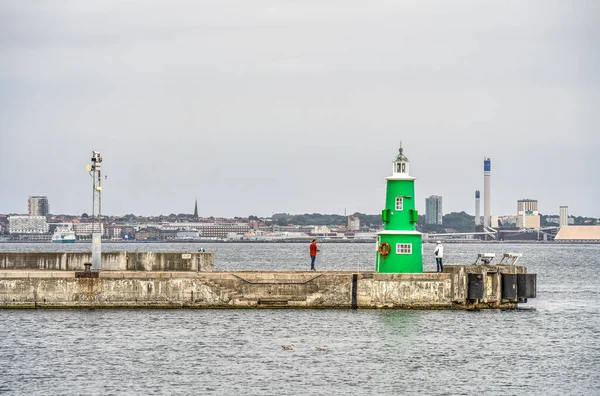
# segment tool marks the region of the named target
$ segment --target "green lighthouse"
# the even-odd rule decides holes
[[[400,147],[398,156],[393,160],[393,171],[391,176],[387,177],[385,208],[382,212],[382,220],[384,224],[384,230],[378,233],[377,242],[376,272],[385,273],[423,273],[422,256],[422,234],[416,231],[416,225],[418,218],[418,213],[415,209],[414,184],[415,178],[409,175],[409,160],[403,153],[402,147]]]

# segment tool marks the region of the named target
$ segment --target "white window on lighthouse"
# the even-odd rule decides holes
[[[398,162],[400,163],[396,163],[396,173],[407,173],[406,169],[406,165],[408,165],[404,162]]]
[[[403,197],[396,197],[395,205],[395,209],[398,211],[402,211],[403,209]]]
[[[412,244],[403,244],[400,243],[396,244],[396,254],[412,254]]]

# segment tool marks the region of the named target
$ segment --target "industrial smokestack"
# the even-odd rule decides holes
[[[490,190],[491,168],[491,159],[486,157],[484,159],[484,219],[483,223],[485,227],[490,227],[491,223],[491,213],[490,206],[491,208],[490,195],[491,191]]]
[[[480,192],[481,191],[477,190],[475,192],[475,224],[476,226],[481,224],[480,205]]]

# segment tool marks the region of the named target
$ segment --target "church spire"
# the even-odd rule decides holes
[[[194,215],[195,220],[198,220],[198,213],[197,198],[195,201],[194,213],[193,217]]]

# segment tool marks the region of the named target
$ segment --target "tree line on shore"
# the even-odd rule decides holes
[[[336,226],[347,225],[348,220],[348,216],[333,214],[308,213],[300,214],[276,213],[271,218],[274,224],[281,225],[295,225]],[[425,224],[425,215],[420,215],[418,219],[417,230],[424,232],[443,232],[447,229],[451,229],[457,232],[471,232],[475,230],[474,217],[464,212],[455,212],[449,213],[443,216],[443,225]],[[357,212],[351,215],[359,218],[361,227],[367,227],[377,229],[382,227],[381,214],[365,214]]]
[[[469,214],[463,211],[460,212],[453,212],[443,215],[442,224],[426,224],[426,215],[419,215],[417,225],[417,230],[421,232],[428,233],[461,232],[475,232],[475,216]],[[276,213],[271,217],[273,224],[282,225],[295,225],[336,226],[347,225],[348,220],[348,216],[333,214],[308,213],[300,214]],[[365,214],[357,212],[351,215],[359,218],[361,227],[363,226],[376,229],[382,227],[381,214]],[[578,216],[571,216],[575,225],[594,225],[598,224],[598,220],[594,218]],[[558,226],[558,224],[549,220],[558,216],[553,215],[540,215],[540,223],[542,227],[549,226]],[[500,224],[500,226],[509,226],[506,224]]]

